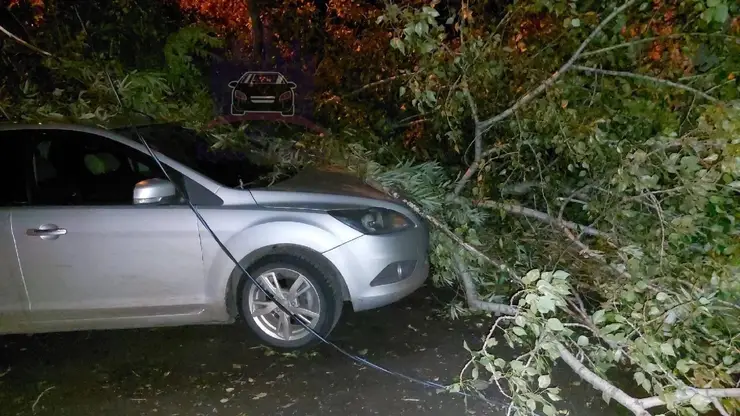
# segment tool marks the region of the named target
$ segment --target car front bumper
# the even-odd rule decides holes
[[[345,281],[354,311],[360,311],[381,307],[402,299],[423,285],[429,275],[429,262],[428,251],[429,239],[427,229],[421,225],[396,234],[374,236],[364,235],[322,254],[332,262]],[[413,263],[413,267],[395,276],[396,280],[388,283],[388,279],[378,277],[387,277],[388,272],[396,270],[396,265]]]

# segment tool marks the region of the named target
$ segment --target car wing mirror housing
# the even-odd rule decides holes
[[[173,183],[167,180],[158,178],[154,178],[141,181],[135,185],[133,193],[133,204],[138,205],[146,205],[166,203],[175,200],[177,196],[177,191]]]

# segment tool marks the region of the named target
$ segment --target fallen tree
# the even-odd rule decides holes
[[[635,45],[692,38],[690,34],[612,44],[615,34],[649,30],[666,31],[675,15],[701,15],[708,24],[698,27],[711,30],[713,21],[726,22],[729,4],[717,1],[691,10],[656,1],[652,11],[670,16],[661,28],[652,27],[635,1],[602,4],[601,14],[551,5],[544,18],[538,2],[509,9],[519,27],[509,27],[511,43],[505,39],[506,22],[478,23],[471,16],[485,11],[466,4],[446,21],[456,35],[450,40],[434,6],[420,9],[390,7],[385,20],[398,29],[390,45],[413,58],[416,72],[400,92],[411,91],[413,104],[426,116],[439,113],[439,124],[454,130],[445,137],[460,141],[468,130],[474,157],[467,169],[452,182],[434,166],[402,167],[375,175],[381,189],[403,200],[438,230],[433,246],[439,282],[462,286],[468,309],[498,314],[487,338],[471,358],[453,389],[472,388],[482,378],[512,400],[508,414],[555,413],[560,389],[551,385],[550,371],[555,361],[562,361],[583,380],[636,415],[646,416],[657,406],[682,415],[714,409],[724,415],[740,411],[738,376],[740,369],[740,290],[738,211],[740,108],[734,76],[688,83],[695,68],[682,57],[708,47],[716,57],[739,52],[737,39],[726,33],[704,33],[693,36],[698,41],[673,44],[670,58],[635,49]],[[546,57],[552,44],[567,45],[561,38],[580,38],[572,54],[542,81],[532,87],[504,64],[508,56],[524,74],[534,67],[523,53],[530,47]],[[646,398],[624,392],[606,373],[615,366],[630,372]],[[516,200],[499,200],[496,194],[511,178],[539,183]],[[500,339],[523,354],[507,361],[491,352]],[[509,106],[485,118],[484,110],[498,107],[491,97],[514,97]],[[527,17],[539,19],[538,31],[524,33]],[[600,49],[585,53],[590,45],[598,41]],[[491,302],[508,292],[508,302]],[[622,69],[627,65],[639,68],[643,73]],[[560,12],[559,20],[541,24]],[[681,116],[666,116],[680,108]],[[601,69],[611,63],[622,68]],[[559,51],[547,56],[555,62]],[[672,79],[680,69],[682,79]],[[509,289],[500,285],[502,275]]]

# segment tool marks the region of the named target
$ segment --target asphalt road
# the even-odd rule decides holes
[[[435,391],[355,363],[325,346],[299,355],[281,354],[260,346],[244,327],[238,325],[83,332],[0,337],[0,414],[45,416],[164,415],[172,416],[209,415],[235,416],[340,415],[505,415],[503,398],[493,389],[485,391],[486,396],[501,404],[492,406],[478,399],[461,397]],[[435,309],[440,306],[431,292],[423,289],[406,300],[379,310],[355,314],[348,311],[331,337],[337,344],[378,364],[412,376],[445,384],[456,377],[469,355],[463,348],[463,340],[477,347],[488,328],[484,318],[450,321],[439,316]],[[566,386],[564,407],[573,415],[614,415],[588,387],[573,384],[566,372],[554,378]]]

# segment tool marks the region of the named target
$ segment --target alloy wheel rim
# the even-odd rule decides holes
[[[300,319],[311,328],[315,328],[319,321],[321,310],[320,298],[316,288],[309,279],[299,272],[288,268],[274,268],[263,273],[256,279],[259,284],[274,295],[276,299],[292,313],[296,318],[291,317],[273,302],[255,285],[251,286],[248,295],[248,312],[258,327],[266,334],[273,338],[284,341],[293,341],[301,339],[311,334],[295,319]]]

